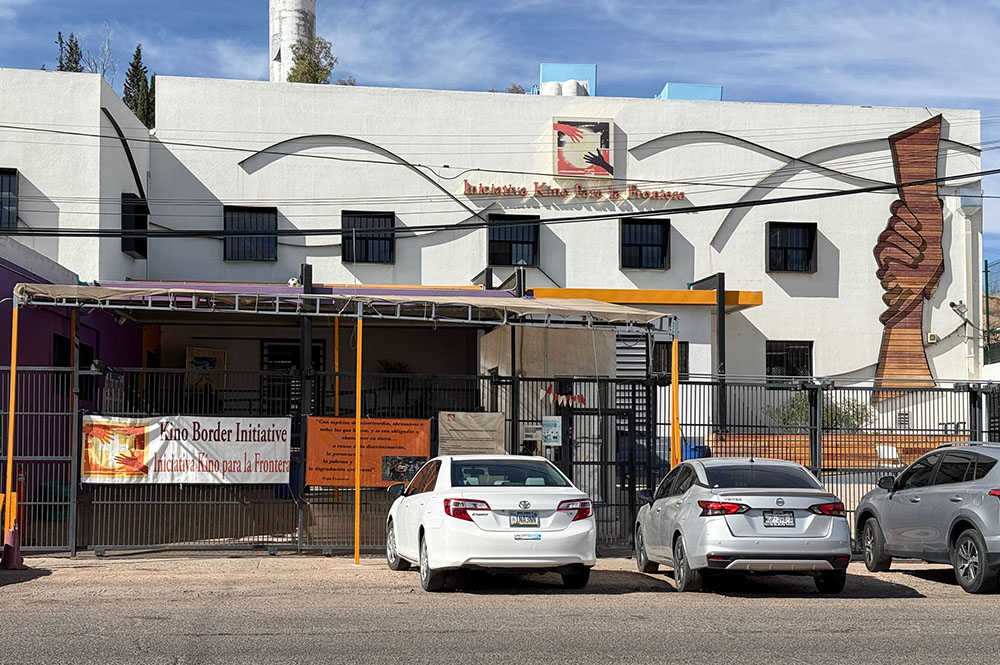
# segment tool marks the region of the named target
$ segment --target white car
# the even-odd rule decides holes
[[[444,585],[446,571],[463,568],[525,572],[558,572],[568,588],[582,588],[587,584],[591,568],[596,564],[596,529],[592,501],[549,461],[542,457],[469,455],[436,457],[424,465],[405,489],[402,483],[387,488],[397,497],[390,509],[386,524],[386,558],[391,570],[407,570],[413,562],[419,565],[421,584],[426,591],[440,590]]]

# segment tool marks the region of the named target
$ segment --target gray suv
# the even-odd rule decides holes
[[[958,583],[969,593],[986,593],[995,590],[1000,569],[1000,471],[1000,444],[977,442],[957,442],[942,446],[924,455],[896,476],[881,477],[877,488],[864,496],[856,510],[856,535],[863,549],[866,567],[872,572],[888,570],[893,557],[921,559],[930,562],[952,564]]]

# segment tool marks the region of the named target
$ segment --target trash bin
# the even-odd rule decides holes
[[[702,444],[682,443],[682,458],[683,460],[711,457],[711,452],[708,446]]]

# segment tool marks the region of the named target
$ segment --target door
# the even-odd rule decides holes
[[[677,526],[682,507],[687,494],[696,479],[695,470],[689,465],[683,464],[678,467],[677,477],[668,489],[661,521],[661,532],[660,537],[665,556],[672,561],[673,553],[672,542]]]
[[[932,453],[919,459],[901,473],[897,479],[894,491],[887,497],[882,525],[887,548],[897,553],[919,556],[923,550],[923,542],[927,528],[927,514],[922,504],[925,492],[932,481],[938,463],[942,458],[942,453]]]
[[[440,460],[434,460],[421,468],[406,489],[397,514],[401,523],[397,531],[397,546],[400,552],[407,557],[415,560],[418,554],[418,535],[420,523],[427,498],[426,493],[427,486],[433,488],[436,483],[437,471],[440,465]]]
[[[647,515],[647,522],[644,526],[644,534],[647,544],[647,554],[658,560],[666,560],[670,558],[669,548],[664,545],[666,534],[664,522],[669,490],[681,471],[681,466],[672,469],[658,485]]]
[[[948,541],[951,524],[968,500],[967,493],[969,485],[966,481],[971,479],[970,467],[973,466],[973,455],[967,452],[947,451],[944,456],[932,483],[924,492],[922,499],[922,513],[927,521],[923,537],[923,547],[925,555],[944,561],[948,561]]]

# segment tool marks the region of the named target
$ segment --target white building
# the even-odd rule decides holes
[[[892,184],[924,179],[907,175],[907,162],[931,169],[930,178],[979,172],[980,112],[968,110],[532,95],[293,84],[157,76],[156,130],[148,133],[98,76],[2,69],[0,78],[0,173],[15,174],[18,227],[113,228],[121,226],[121,195],[147,196],[150,229],[207,230],[256,229],[260,238],[151,238],[146,251],[123,252],[120,238],[20,238],[24,243],[90,281],[130,279],[284,283],[308,261],[319,284],[461,286],[483,284],[490,268],[496,285],[512,276],[515,264],[526,265],[527,287],[552,297],[580,295],[669,311],[677,315],[691,373],[712,373],[718,364],[714,295],[686,289],[695,281],[723,272],[731,306],[726,316],[727,370],[730,375],[798,374],[874,378],[883,346],[884,283],[897,285],[917,312],[909,311],[905,353],[926,353],[928,379],[979,378],[981,365],[980,339],[968,321],[979,321],[982,219],[978,199],[961,196],[978,190],[978,177],[949,179],[936,188],[943,205],[940,237],[932,231],[934,191],[910,206],[924,230],[884,235],[899,191]],[[922,123],[933,134],[940,115],[937,167],[902,150],[895,160],[888,138]],[[923,278],[923,288],[892,272],[908,261],[917,276],[937,272],[936,246],[942,252],[944,273]],[[880,191],[763,205],[771,200],[880,186]],[[275,237],[273,230],[343,231]],[[881,376],[891,378],[898,367],[888,354]],[[599,215],[603,219],[559,222],[560,218]],[[379,235],[361,237],[359,229],[382,229]],[[880,282],[879,265],[895,266]],[[111,120],[127,138],[127,153]]]

